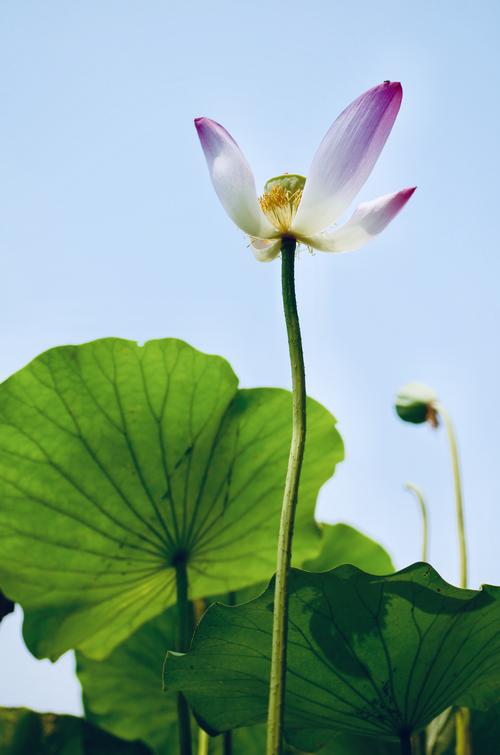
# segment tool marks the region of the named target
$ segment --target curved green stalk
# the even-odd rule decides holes
[[[187,565],[185,559],[179,559],[175,565],[176,577],[178,624],[177,646],[176,648],[178,652],[187,652],[190,643],[192,626],[192,613],[190,604],[188,598],[188,588]],[[182,693],[177,693],[177,707],[179,734],[179,748],[180,755],[192,755],[191,728],[190,712],[186,699]]]
[[[450,416],[442,404],[437,404],[436,408],[445,425],[448,437],[453,474],[460,557],[460,587],[466,588],[468,580],[468,562],[463,507],[463,500],[460,467],[456,437]],[[459,708],[456,713],[455,717],[456,747],[455,751],[456,755],[471,755],[472,751],[470,724],[470,714],[467,708]]]
[[[458,531],[460,555],[460,587],[466,588],[468,579],[468,566],[463,507],[463,501],[460,468],[456,438],[452,422],[448,413],[440,403],[436,408],[445,425],[448,437],[453,474]]]
[[[293,239],[283,238],[281,247],[282,267],[282,295],[289,347],[292,377],[293,405],[293,416],[292,437],[284,493],[278,541],[278,546],[273,621],[272,652],[268,714],[267,743],[267,755],[281,755],[282,750],[286,670],[286,654],[288,615],[288,582],[292,552],[292,541],[300,475],[304,452],[306,432],[306,405],[305,374],[300,329],[295,292],[294,274],[296,241]]]
[[[405,489],[414,495],[418,502],[421,514],[422,526],[422,536],[421,559],[424,563],[428,561],[428,523],[427,508],[423,494],[420,488],[411,482],[405,483]],[[426,732],[424,731],[413,735],[411,738],[411,743],[413,755],[425,755],[426,739]]]
[[[405,489],[414,494],[419,504],[421,513],[422,523],[422,548],[421,555],[422,561],[427,562],[428,560],[428,520],[426,503],[422,491],[414,484],[409,482],[405,484]]]

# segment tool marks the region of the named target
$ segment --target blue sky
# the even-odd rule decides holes
[[[259,265],[248,250],[244,236],[226,217],[213,191],[191,120],[203,114],[222,122],[238,141],[254,169],[258,186],[283,171],[305,173],[319,141],[340,110],[363,91],[385,79],[400,80],[405,90],[401,113],[377,166],[359,196],[360,202],[417,183],[417,193],[388,230],[361,251],[345,255],[301,254],[296,273],[310,395],[324,403],[337,417],[346,445],[346,460],[320,495],[318,517],[328,521],[348,521],[385,544],[400,567],[419,558],[419,524],[416,505],[401,486],[408,479],[423,486],[431,512],[431,561],[448,581],[457,581],[458,565],[451,476],[445,433],[402,424],[393,413],[393,395],[404,382],[416,379],[433,385],[455,420],[462,458],[472,586],[500,582],[497,540],[500,524],[497,427],[499,287],[500,264],[497,237],[499,155],[498,138],[500,71],[497,48],[500,6],[493,0],[474,6],[464,2],[356,2],[255,0],[251,3],[107,0],[77,3],[4,0],[0,9],[0,254],[2,269],[0,377],[5,378],[48,347],[114,335],[143,341],[168,335],[183,338],[204,351],[222,354],[230,361],[244,386],[289,385],[289,369],[279,290],[279,262]],[[0,661],[10,672],[9,686],[0,688],[0,704],[78,712],[79,698],[70,656],[54,666],[30,660],[20,641],[20,615],[5,620],[0,630]]]

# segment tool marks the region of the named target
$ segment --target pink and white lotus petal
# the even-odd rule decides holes
[[[281,247],[281,239],[269,241],[264,239],[253,238],[249,241],[254,255],[258,261],[263,262],[273,261],[280,253]]]
[[[318,233],[334,223],[349,205],[368,178],[386,142],[399,110],[402,98],[402,88],[399,82],[384,82],[361,95],[343,111],[326,134],[313,159],[302,198],[293,226],[293,231],[304,236]]]
[[[276,232],[264,216],[258,203],[254,177],[249,164],[235,141],[223,126],[207,118],[196,118],[195,124],[205,156],[214,188],[225,210],[232,220],[247,234],[264,238],[276,237]]]
[[[310,237],[302,237],[301,240],[307,245],[324,252],[346,252],[358,249],[382,231],[387,226],[406,204],[417,188],[411,187],[392,194],[389,194],[359,205],[348,222],[335,231],[320,234]]]

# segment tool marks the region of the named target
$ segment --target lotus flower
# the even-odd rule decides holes
[[[271,179],[266,183],[262,196],[258,197],[252,170],[237,144],[223,126],[207,118],[196,118],[195,123],[215,190],[229,217],[249,236],[253,252],[259,261],[270,261],[279,255],[283,237],[324,252],[343,252],[357,249],[383,230],[402,208],[413,194],[415,186],[359,205],[350,219],[337,229],[331,227],[348,207],[369,176],[394,124],[402,99],[401,83],[386,81],[364,93],[345,109],[329,129],[314,156],[307,179],[297,174],[285,174]]]

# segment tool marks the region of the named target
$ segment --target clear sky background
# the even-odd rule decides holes
[[[182,338],[202,350],[227,357],[245,386],[290,386],[289,369],[280,298],[279,263],[257,264],[242,233],[229,221],[214,194],[192,122],[194,116],[210,116],[229,128],[253,166],[259,189],[269,177],[285,171],[305,173],[322,136],[339,112],[363,91],[385,79],[400,80],[404,88],[403,107],[385,149],[359,200],[366,200],[417,183],[417,193],[388,230],[361,251],[344,255],[302,253],[296,270],[309,391],[338,417],[347,457],[320,496],[318,516],[322,521],[348,521],[387,546],[399,568],[419,559],[420,529],[416,505],[402,486],[408,479],[420,484],[427,495],[431,520],[431,561],[446,580],[457,582],[458,562],[451,475],[445,432],[401,423],[393,412],[393,396],[402,383],[416,379],[433,385],[455,420],[462,457],[472,587],[485,582],[500,584],[500,504],[498,416],[500,254],[498,247],[499,106],[500,72],[498,49],[500,5],[496,0],[419,2],[309,0],[197,1],[156,0],[2,1],[0,5],[0,171],[1,348],[0,375],[3,379],[49,347],[113,335],[141,341],[166,336]],[[0,704],[78,713],[80,705],[71,654],[55,665],[33,660],[22,646],[20,610],[0,626]]]

